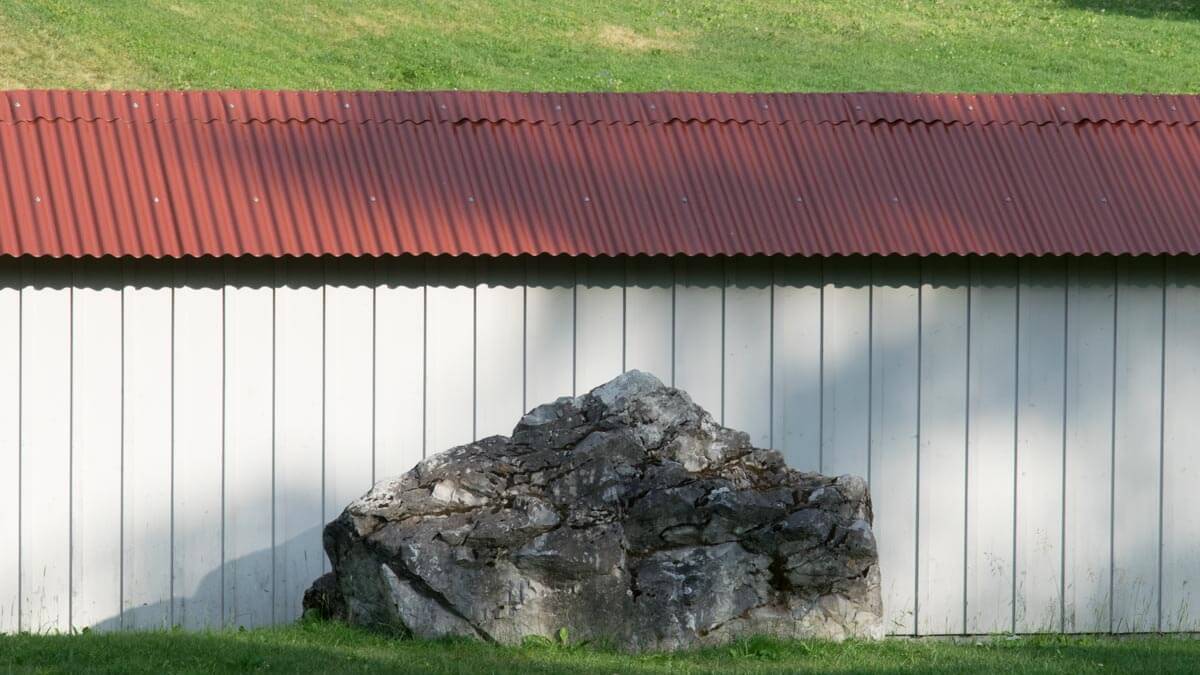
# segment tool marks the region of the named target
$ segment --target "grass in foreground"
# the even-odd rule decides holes
[[[239,672],[265,670],[280,672],[511,673],[712,673],[723,672],[778,673],[811,672],[819,673],[870,672],[904,673],[1011,672],[1033,673],[1124,672],[1200,672],[1200,640],[1171,637],[1149,637],[1122,639],[1081,637],[994,638],[975,644],[953,644],[941,641],[888,640],[882,643],[781,642],[755,639],[728,647],[684,654],[632,656],[582,647],[540,646],[501,648],[473,642],[396,640],[331,623],[305,622],[295,626],[247,631],[200,634],[177,632],[0,637],[0,672],[77,673]]]
[[[1039,91],[1200,92],[1200,2],[1185,0],[627,0],[545,2],[541,0],[281,0],[270,2],[235,0],[110,0],[87,3],[74,0],[0,0],[0,87],[399,89],[455,88],[505,90],[768,90]]]

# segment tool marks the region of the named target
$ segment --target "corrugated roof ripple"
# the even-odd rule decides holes
[[[434,254],[727,255],[1200,253],[1200,96],[818,94],[512,94],[469,92],[110,92],[0,91],[0,254],[37,256],[336,255]]]

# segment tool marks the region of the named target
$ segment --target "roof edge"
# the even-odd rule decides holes
[[[711,93],[687,92],[587,93],[455,91],[296,91],[272,90],[143,91],[5,90],[0,91],[0,122],[102,120],[106,121],[299,122],[576,123],[660,123],[674,121],[711,121],[752,123],[819,122],[838,123],[1010,123],[1025,124],[1138,123],[1200,123],[1200,95],[1058,93],[1054,94],[910,93],[882,92],[830,93]]]

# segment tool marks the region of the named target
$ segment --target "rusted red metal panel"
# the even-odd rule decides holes
[[[1200,98],[1187,96],[823,94],[572,94],[268,92],[62,92],[0,91],[0,254],[46,256],[509,254],[633,255],[1064,254],[1200,254]]]

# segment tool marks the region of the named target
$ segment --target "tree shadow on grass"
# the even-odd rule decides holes
[[[1099,13],[1150,19],[1163,19],[1179,21],[1200,21],[1200,3],[1195,0],[1061,0],[1061,4],[1066,7]]]

